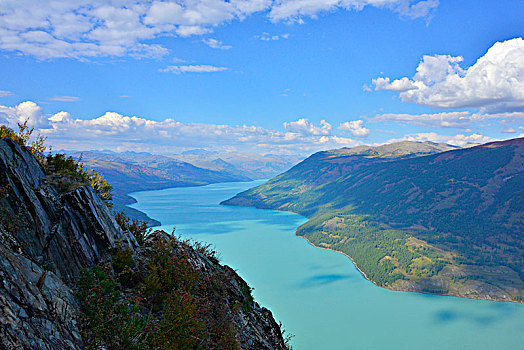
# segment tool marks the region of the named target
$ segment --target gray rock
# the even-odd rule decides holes
[[[111,212],[91,187],[83,186],[60,192],[53,185],[60,177],[47,177],[42,167],[27,148],[21,147],[10,139],[0,139],[0,349],[85,349],[77,324],[80,308],[73,292],[74,286],[83,269],[91,267],[96,264],[110,261],[112,251],[121,246],[130,247],[138,261],[156,239],[175,239],[164,232],[159,231],[149,237],[142,248],[130,233],[124,233],[115,221]],[[227,281],[228,302],[234,321],[238,340],[244,349],[286,349],[280,329],[269,310],[256,305],[249,313],[235,306],[246,297],[242,294],[247,285],[230,267],[223,266],[194,250],[184,252],[191,255],[191,261],[195,268],[205,272],[214,278],[219,275]],[[180,243],[177,249],[190,249]]]

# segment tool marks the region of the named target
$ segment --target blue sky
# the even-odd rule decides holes
[[[28,118],[56,149],[130,149],[157,152],[175,152],[191,148],[306,154],[321,149],[387,142],[404,139],[461,144],[519,137],[524,131],[524,42],[524,2],[518,1],[298,0],[239,0],[224,2],[216,0],[153,1],[83,0],[70,4],[48,0],[3,0],[0,5],[0,119],[9,124]]]

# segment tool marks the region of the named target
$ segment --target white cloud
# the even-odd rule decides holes
[[[417,87],[406,77],[391,82],[389,77],[384,78],[380,77],[372,80],[373,85],[375,85],[375,90],[384,90],[398,92],[402,92],[410,90],[417,89]],[[372,90],[366,85],[363,85],[370,90],[365,90],[368,91]]]
[[[270,10],[269,17],[273,22],[284,20],[301,22],[301,17],[314,17],[321,13],[332,12],[341,9],[358,11],[369,5],[381,8],[388,8],[406,17],[412,18],[416,18],[428,16],[432,10],[436,9],[439,4],[438,0],[415,1],[405,0],[311,0],[276,0]]]
[[[358,144],[359,143],[354,140],[349,138],[342,137],[332,136],[332,140],[336,143],[341,145],[345,145],[354,146]]]
[[[257,39],[264,41],[274,41],[282,39],[288,39],[290,35],[289,33],[284,34],[280,34],[270,35],[269,33],[265,32],[260,35],[255,36],[254,38]]]
[[[169,66],[165,68],[159,70],[159,72],[169,72],[177,74],[189,72],[198,73],[203,73],[218,72],[228,70],[228,67],[220,67],[208,65],[180,65],[178,66]]]
[[[371,121],[390,121],[401,122],[424,127],[446,127],[465,128],[475,121],[484,119],[485,117],[478,114],[472,114],[469,112],[464,111],[462,112],[446,112],[430,114],[410,115],[412,114],[395,114],[389,113],[376,115]]]
[[[411,18],[418,18],[427,16],[439,6],[439,0],[424,0],[426,1],[421,1],[413,3],[410,3],[410,1],[404,1],[400,3],[396,9],[396,11],[405,16]]]
[[[482,112],[513,111],[522,111],[524,107],[524,41],[521,37],[506,41],[495,43],[484,56],[480,57],[475,64],[465,70],[461,68],[462,57],[454,57],[447,55],[424,56],[418,66],[417,71],[412,80],[405,77],[391,81],[389,77],[372,79],[376,90],[386,90],[398,92],[401,101],[439,108],[480,108]]]
[[[175,29],[176,34],[177,34],[182,37],[186,37],[206,34],[212,32],[212,30],[208,28],[200,26],[178,26],[176,30]]]
[[[288,131],[294,133],[305,135],[312,135],[316,136],[323,135],[330,135],[332,130],[332,126],[327,122],[321,119],[320,126],[316,126],[307,119],[303,118],[297,121],[293,122],[288,122],[284,123],[284,128]]]
[[[17,122],[26,120],[47,138],[48,142],[54,149],[77,150],[88,150],[96,147],[100,149],[145,151],[154,152],[176,152],[181,150],[204,147],[221,151],[236,151],[264,153],[299,153],[308,154],[319,150],[335,148],[343,146],[356,146],[362,142],[331,134],[331,125],[323,120],[318,126],[305,119],[283,124],[284,130],[278,130],[251,125],[237,125],[237,126],[197,123],[182,123],[172,119],[157,121],[135,116],[127,116],[114,112],[107,112],[97,118],[89,119],[79,119],[64,111],[49,116],[45,115],[40,107],[33,102],[28,101],[13,107],[0,106],[0,121],[14,127]]]
[[[501,130],[501,133],[515,133],[518,131],[515,128],[511,127]]]
[[[430,114],[420,114],[416,115],[410,114],[400,114],[390,113],[378,114],[374,117],[369,119],[369,121],[374,122],[390,121],[391,122],[399,122],[418,126],[431,128],[435,127],[452,128],[468,128],[471,124],[488,119],[499,119],[503,122],[509,120],[514,121],[524,119],[524,112],[496,113],[473,113],[466,111],[461,111],[459,112],[442,112]]]
[[[236,20],[241,20],[255,13],[264,13],[273,21],[302,21],[301,17],[314,17],[321,13],[340,9],[360,11],[365,5],[390,9],[410,18],[425,17],[439,5],[437,0],[420,1],[416,0],[176,0],[136,0],[131,2],[122,0],[83,0],[67,1],[45,0],[2,0],[0,22],[0,49],[11,52],[21,53],[43,59],[64,57],[78,59],[89,57],[112,56],[130,56],[138,58],[146,57],[153,58],[165,56],[169,52],[166,48],[150,41],[159,37],[174,35],[184,37],[209,33],[216,26]],[[278,38],[287,38],[285,33]]]
[[[203,39],[202,41],[207,45],[212,48],[217,49],[228,50],[232,48],[232,46],[228,45],[224,45],[221,41],[211,38],[207,39]]]
[[[13,94],[11,91],[1,90],[0,91],[0,97],[2,97],[9,96]]]
[[[284,97],[288,97],[290,92],[291,92],[291,89],[288,88],[284,90],[280,95],[280,96]]]
[[[37,128],[46,128],[51,127],[47,117],[43,113],[42,108],[35,103],[31,101],[21,102],[18,106],[12,107],[0,106],[0,120],[5,124],[12,127],[15,127],[17,123],[22,123],[27,121],[30,126]]]
[[[350,132],[353,136],[358,137],[365,137],[369,135],[370,132],[371,131],[363,126],[363,121],[361,120],[355,120],[353,121],[347,121],[339,125],[338,129],[344,131]]]
[[[55,96],[49,99],[49,100],[53,101],[66,102],[75,102],[80,100],[80,98],[79,97],[71,96]]]

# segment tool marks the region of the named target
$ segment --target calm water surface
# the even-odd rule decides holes
[[[524,349],[524,304],[493,302],[385,290],[364,279],[348,258],[338,253],[313,247],[304,239],[294,235],[296,228],[307,220],[296,214],[250,208],[219,206],[219,202],[231,197],[239,192],[258,185],[261,181],[253,182],[216,184],[202,187],[178,188],[157,191],[139,192],[132,195],[139,202],[132,206],[163,222],[161,227],[170,233],[174,225],[178,234],[214,244],[221,255],[221,262],[232,266],[255,289],[253,294],[258,302],[272,311],[276,319],[283,323],[287,331],[295,335],[293,345],[296,350],[320,349]]]

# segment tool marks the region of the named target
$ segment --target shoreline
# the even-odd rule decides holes
[[[370,282],[377,287],[385,289],[392,291],[396,291],[403,292],[424,294],[429,295],[447,297],[462,298],[466,299],[486,301],[497,302],[505,302],[509,303],[524,304],[520,302],[513,300],[505,300],[482,298],[475,298],[450,294],[443,294],[435,293],[420,291],[413,291],[401,289],[395,289],[384,286],[379,285],[369,278],[367,276],[358,266],[355,262],[352,257],[345,253],[341,251],[330,248],[319,246],[311,242],[308,238],[304,236],[298,235],[298,228],[295,232],[295,236],[304,238],[310,245],[316,248],[322,249],[335,252],[343,255],[350,259],[354,266],[365,279]]]
[[[506,302],[520,304],[524,304],[524,302],[516,300],[495,299],[490,297],[488,295],[477,297],[467,296],[461,295],[430,292],[417,290],[411,290],[403,289],[399,287],[381,286],[372,280],[360,269],[351,256],[344,252],[337,250],[313,244],[307,237],[299,235],[298,232],[299,226],[295,231],[295,236],[304,238],[313,247],[332,251],[338,253],[342,254],[351,260],[351,261],[355,267],[363,277],[377,287],[386,289],[392,291],[415,293],[437,296],[462,298],[476,300],[499,302]],[[226,203],[229,199],[220,203],[221,205],[256,208],[262,210],[269,210],[292,213],[302,216],[309,221],[310,218],[291,210],[279,209],[271,208],[266,206],[248,205],[244,203],[240,204],[234,204]],[[416,285],[417,285],[417,281],[411,281]]]
[[[304,236],[298,235],[298,230],[295,231],[295,236],[304,238],[310,245],[316,248],[323,249],[335,252],[343,255],[350,259],[354,266],[360,273],[364,278],[372,283],[377,287],[393,290],[388,288],[377,285],[374,281],[367,277],[367,276],[358,266],[355,262],[352,257],[345,253],[334,249],[315,245],[315,244],[311,242],[308,238]]]

